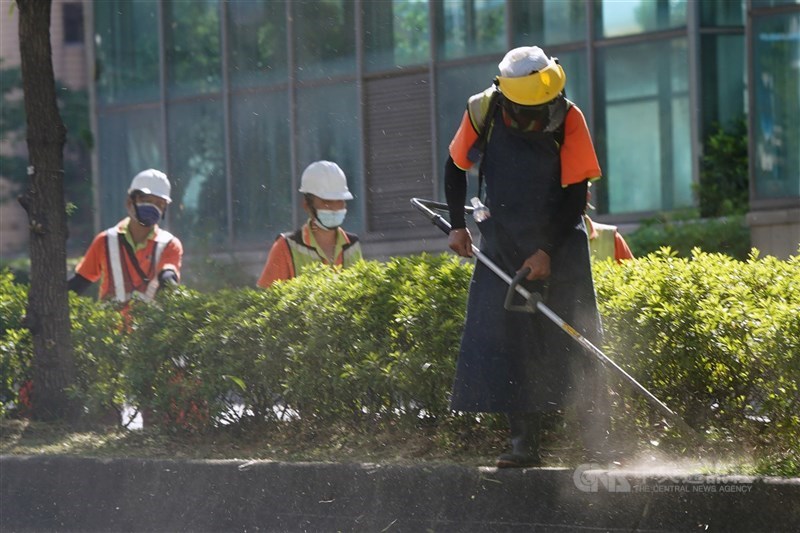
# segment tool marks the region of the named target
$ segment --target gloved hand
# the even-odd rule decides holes
[[[69,279],[67,283],[68,289],[74,292],[79,295],[81,295],[92,285],[91,281],[79,274],[75,273],[74,276]]]
[[[540,249],[525,260],[520,270],[526,267],[530,268],[530,272],[526,277],[527,280],[534,280],[545,279],[549,277],[551,273],[550,264],[550,257],[547,253]]]
[[[179,285],[178,277],[175,271],[171,270],[163,270],[159,275],[159,289],[165,285]]]
[[[473,257],[472,248],[472,241],[470,231],[466,228],[459,228],[455,229],[451,229],[448,239],[449,248],[462,257]]]

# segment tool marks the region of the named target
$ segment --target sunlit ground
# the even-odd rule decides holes
[[[305,428],[297,424],[287,423],[284,428],[252,428],[245,431],[235,426],[220,426],[199,434],[142,428],[140,414],[130,427],[77,429],[60,424],[49,424],[24,420],[0,420],[0,454],[17,455],[59,454],[98,457],[130,457],[188,459],[225,459],[295,461],[354,462],[394,464],[414,464],[422,462],[457,464],[468,466],[494,466],[496,456],[505,449],[505,432],[480,437],[474,441],[448,442],[439,435],[435,428],[421,428],[415,431],[382,429],[371,432],[356,432],[347,427],[319,430]],[[743,453],[712,454],[706,449],[687,451],[683,454],[664,450],[653,442],[630,447],[619,460],[598,464],[597,467],[636,472],[683,474],[753,474],[756,470],[753,460]],[[588,461],[567,435],[545,435],[542,453],[545,467],[574,468]]]

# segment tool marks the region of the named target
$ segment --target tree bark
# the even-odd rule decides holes
[[[80,413],[75,401],[70,399],[66,389],[74,383],[75,371],[72,347],[66,277],[66,252],[67,222],[63,186],[63,148],[67,134],[58,110],[51,54],[50,29],[51,0],[16,0],[19,11],[19,35],[29,159],[29,185],[19,201],[28,214],[31,269],[26,325],[31,331],[34,350],[32,365],[32,417],[38,420],[76,419]]]

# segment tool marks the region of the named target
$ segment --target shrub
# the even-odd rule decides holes
[[[250,287],[254,286],[257,278],[248,271],[244,264],[231,253],[226,255],[220,254],[213,254],[206,246],[194,247],[191,255],[185,255],[181,275],[182,283],[190,288],[204,292],[211,292],[225,289]]]
[[[291,421],[294,426],[313,431],[335,428],[368,433],[376,427],[399,429],[433,425],[448,443],[466,442],[479,434],[490,441],[497,426],[493,417],[466,417],[450,412],[448,402],[463,322],[471,266],[450,255],[422,255],[381,262],[366,261],[338,273],[322,265],[309,268],[301,277],[276,284],[268,290],[228,289],[204,294],[182,286],[161,292],[156,306],[134,302],[126,328],[113,307],[87,298],[70,297],[78,378],[73,390],[92,413],[127,400],[147,412],[163,429],[198,432],[226,425],[242,431],[254,424],[278,430]],[[800,428],[800,255],[785,261],[752,253],[745,261],[695,250],[685,259],[666,249],[619,265],[610,261],[594,264],[594,276],[605,332],[604,352],[713,442],[752,446],[764,472],[795,473],[800,461],[796,447]],[[29,377],[30,337],[22,325],[27,290],[6,272],[0,276],[0,388],[6,417],[17,400],[18,388]],[[647,436],[660,421],[659,414],[637,397],[620,388],[614,426]]]
[[[19,389],[30,377],[30,365],[33,347],[29,332],[23,325],[27,302],[27,286],[16,283],[14,276],[9,270],[2,270],[0,274],[0,416],[5,416],[15,409],[21,407],[18,398]]]
[[[69,392],[80,399],[91,416],[115,406],[120,407],[122,399],[122,381],[120,354],[122,343],[120,334],[121,322],[119,313],[110,305],[70,294],[70,307],[73,347],[76,366],[76,380]],[[0,272],[0,380],[0,417],[18,413],[26,405],[17,398],[21,389],[31,378],[31,363],[33,355],[33,346],[29,330],[24,325],[27,303],[28,286],[18,282],[9,270]]]
[[[769,449],[792,449],[800,433],[800,312],[800,255],[783,262],[771,256],[759,260],[755,250],[745,263],[720,254],[707,254],[695,249],[691,258],[679,258],[666,248],[658,253],[619,265],[610,262],[598,263],[594,268],[601,312],[605,322],[607,354],[641,380],[654,394],[679,411],[691,425],[707,432],[715,439],[754,442]]]
[[[641,257],[657,251],[663,247],[668,247],[681,257],[691,257],[693,249],[698,248],[705,252],[725,254],[737,259],[747,260],[751,248],[750,232],[742,215],[713,219],[684,219],[664,216],[646,221],[635,231],[625,237],[635,256]]]
[[[700,215],[705,218],[735,215],[742,215],[747,212],[749,206],[748,175],[748,149],[747,128],[746,119],[742,118],[732,122],[727,128],[717,126],[715,131],[706,139],[701,165],[699,182],[696,189],[700,208]]]
[[[124,368],[124,328],[122,318],[115,305],[108,302],[102,302],[70,293],[70,312],[73,352],[76,368],[76,381],[70,389],[71,394],[83,403],[88,418],[93,419],[107,418],[111,414],[116,414],[118,419],[125,399],[126,381],[125,374],[120,370]]]

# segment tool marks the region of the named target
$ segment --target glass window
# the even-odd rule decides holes
[[[702,129],[704,133],[713,132],[715,124],[724,126],[744,116],[745,112],[746,84],[744,41],[744,35],[706,35],[701,37],[701,73],[703,122]]]
[[[598,34],[607,38],[661,30],[684,26],[686,22],[686,0],[632,0],[623,2],[618,0],[601,0],[596,7],[596,21],[599,26],[597,30]]]
[[[586,40],[586,16],[587,2],[583,0],[544,0],[537,2],[510,2],[513,47],[520,46],[537,45],[542,46]]]
[[[297,198],[292,186],[291,173],[288,98],[286,91],[259,94],[253,93],[234,96],[231,106],[232,126],[233,222],[236,241],[268,243],[280,232],[292,229],[292,210]]]
[[[689,138],[691,129],[690,117],[691,113],[688,94],[684,92],[674,93],[668,103],[671,113],[670,122],[671,130],[665,133],[671,136],[669,140],[661,142],[664,149],[670,149],[671,160],[670,167],[662,166],[662,188],[666,191],[662,200],[662,209],[685,208],[694,205],[694,196],[692,184],[692,152]],[[680,68],[680,59],[673,54],[673,68]]]
[[[387,70],[394,67],[425,63],[430,59],[428,1],[424,0],[390,0],[386,1],[367,1],[362,4],[364,29],[365,67],[367,71]]]
[[[354,74],[356,69],[355,54],[355,43],[354,2],[350,0],[325,0],[313,1],[304,0],[291,2],[294,13],[293,23],[296,70],[296,77],[302,80],[323,78],[331,76]]]
[[[589,74],[587,61],[585,52],[581,51],[579,52],[566,52],[557,55],[559,62],[564,69],[567,79],[565,90],[568,99],[577,104],[586,115],[590,108],[589,81]]]
[[[170,96],[205,93],[219,90],[221,83],[221,66],[219,6],[217,0],[173,0],[165,4],[165,46],[167,77],[167,86]]]
[[[93,4],[95,27],[96,80],[98,100],[102,104],[151,100],[159,97],[159,57],[158,16],[157,11],[160,4],[153,2],[127,2],[119,0],[109,0]]]
[[[222,247],[227,241],[227,197],[225,177],[222,108],[220,101],[205,100],[186,103],[174,103],[169,106],[168,118],[171,194],[173,201],[169,209],[170,228],[185,244],[208,244],[216,248]]]
[[[241,0],[234,0],[225,3],[228,12],[227,23],[227,35],[229,50],[229,71],[231,83],[235,86],[244,86],[275,82],[285,82],[287,75],[286,14],[286,2],[282,0],[265,1]]]
[[[800,13],[774,15],[756,19],[753,26],[753,88],[755,104],[752,114],[752,124],[755,141],[754,165],[755,171],[755,190],[757,199],[800,197]]]
[[[506,49],[505,0],[447,0],[443,2],[435,2],[436,18],[437,53],[439,59],[449,59],[474,56],[497,52],[504,53]]]
[[[598,114],[604,135],[599,136],[598,148],[604,151],[605,157],[603,185],[607,192],[602,197],[601,212],[622,213],[668,210],[691,205],[691,150],[687,80],[688,72],[688,58],[685,38],[672,41],[602,49],[599,55],[600,79],[604,81],[605,105]],[[657,61],[653,58],[670,58]]]
[[[746,7],[746,0],[741,0],[737,1],[731,0],[705,0],[699,4],[700,12],[701,24],[705,26],[741,26],[744,22],[744,14]]]
[[[470,96],[481,92],[492,85],[493,78],[499,74],[497,63],[490,63],[470,64],[444,68],[437,71],[436,82],[436,90],[438,95],[447,95],[447,98],[437,98],[437,109],[436,113],[438,124],[437,130],[438,134],[436,156],[436,166],[441,174],[449,153],[449,145],[459,126],[466,108],[467,102]],[[477,173],[471,172],[469,195],[472,195],[477,188]],[[444,199],[444,188],[443,179],[439,179],[439,197]]]
[[[84,42],[84,28],[83,5],[79,4],[63,3],[62,8],[63,36],[64,44],[79,44]]]
[[[164,160],[161,143],[162,136],[159,106],[155,104],[149,107],[139,106],[134,110],[101,115],[98,120],[97,152],[99,156],[99,174],[102,178],[99,188],[99,202],[103,227],[109,227],[125,216],[124,203],[130,181],[139,172],[149,168],[164,169]]]
[[[342,84],[303,88],[299,90],[297,96],[297,121],[298,127],[297,150],[298,177],[309,163],[323,159],[335,161],[343,170],[347,177],[348,186],[355,198],[347,203],[347,220],[343,226],[350,231],[360,232],[364,227],[364,216],[361,208],[359,194],[363,187],[363,179],[361,165],[361,155],[362,137],[360,130],[360,107],[355,83]]]

